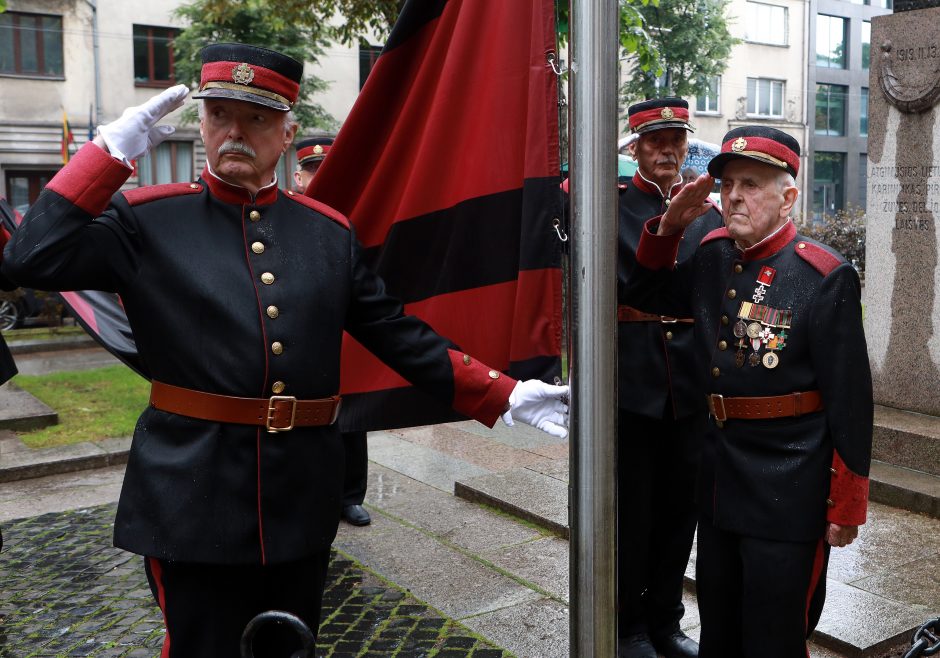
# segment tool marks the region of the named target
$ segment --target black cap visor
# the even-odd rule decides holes
[[[191,98],[196,99],[214,98],[223,99],[238,100],[253,103],[284,112],[288,111],[292,108],[287,104],[265,96],[247,91],[223,88],[209,88],[201,90],[197,93],[192,95]]]
[[[695,132],[693,127],[689,124],[681,120],[679,121],[664,121],[652,123],[641,126],[633,132],[637,134],[642,135],[642,134],[658,130],[670,128],[679,128],[684,129],[691,133]]]

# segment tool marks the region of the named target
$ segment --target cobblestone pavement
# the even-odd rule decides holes
[[[139,557],[111,546],[112,525],[116,506],[112,504],[66,512],[45,514],[8,523],[3,526],[4,544],[0,562],[0,658],[27,658],[77,656],[144,658],[158,656],[163,636],[162,616],[152,599]],[[330,567],[318,648],[321,658],[510,658],[510,654],[479,638],[400,589],[361,569],[359,565],[334,551]]]

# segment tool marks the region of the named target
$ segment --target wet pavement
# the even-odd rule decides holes
[[[141,558],[110,546],[115,504],[109,504],[83,509],[45,514],[4,524],[3,558],[0,562],[0,658],[83,656],[106,658],[157,656],[163,640],[162,615],[154,604],[143,570]],[[507,654],[403,591],[334,551],[329,571],[318,648],[320,658],[372,658],[392,656],[399,658],[503,658]]]

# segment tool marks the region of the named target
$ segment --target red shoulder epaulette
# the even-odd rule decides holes
[[[728,232],[726,227],[721,227],[711,231],[704,237],[700,243],[701,246],[709,242],[720,239],[730,239],[731,237]]]
[[[153,201],[186,194],[196,194],[202,192],[203,186],[198,183],[173,183],[148,186],[128,190],[121,192],[131,206],[139,205]]]
[[[349,221],[345,215],[325,204],[302,194],[296,193],[292,191],[286,191],[286,195],[291,199],[326,216],[335,222],[348,229],[350,225]]]
[[[842,260],[819,245],[806,241],[801,240],[795,246],[795,250],[797,254],[811,265],[822,275],[826,276],[840,265],[842,264]]]

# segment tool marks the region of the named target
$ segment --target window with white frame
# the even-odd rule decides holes
[[[746,11],[746,24],[745,41],[775,45],[788,45],[788,12],[787,7],[776,5],[748,1]]]
[[[177,141],[168,141],[160,144],[137,161],[137,170],[139,185],[143,186],[148,185],[193,181],[193,142]]]
[[[708,79],[708,91],[696,97],[696,112],[700,114],[706,113],[717,114],[720,110],[720,88],[721,76],[714,76]]]
[[[783,107],[784,85],[783,81],[764,78],[747,78],[747,114],[751,116],[778,118],[783,116]]]

